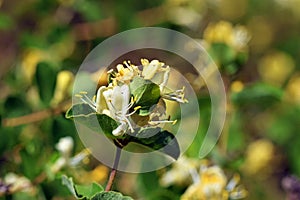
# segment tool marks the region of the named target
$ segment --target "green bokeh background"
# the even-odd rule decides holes
[[[34,183],[36,191],[32,193],[20,192],[8,195],[0,195],[0,199],[72,199],[67,190],[61,185],[60,174],[68,174],[73,177],[80,172],[89,172],[101,163],[91,158],[89,162],[71,170],[63,169],[58,173],[51,176],[47,170],[58,156],[55,145],[61,137],[70,136],[75,140],[74,156],[84,148],[77,135],[73,122],[64,118],[65,106],[71,99],[71,88],[65,92],[65,98],[58,103],[52,103],[59,73],[64,70],[75,73],[86,56],[97,44],[116,33],[137,27],[154,26],[169,28],[186,34],[193,38],[202,40],[205,30],[210,24],[222,21],[244,26],[251,36],[247,46],[247,50],[238,55],[233,48],[223,43],[214,43],[207,49],[220,67],[226,89],[228,100],[228,115],[223,133],[217,145],[207,158],[219,165],[230,175],[236,172],[241,174],[241,181],[248,191],[248,199],[284,199],[288,192],[281,186],[282,179],[288,175],[300,176],[300,134],[300,14],[300,0],[194,0],[190,1],[180,0],[108,1],[84,0],[0,0],[0,115],[1,119],[0,138],[0,183],[9,172],[24,176]],[[114,189],[138,199],[178,199],[185,189],[178,187],[162,188],[158,182],[160,171],[139,175],[120,173]],[[247,171],[244,166],[249,156],[249,145],[259,140],[268,141],[273,147],[272,153],[266,160],[266,166],[252,174]],[[209,124],[210,112],[210,101],[206,89],[199,92],[199,101],[201,109],[201,124],[197,138],[201,140]],[[200,145],[195,142],[185,154],[191,157],[196,157]],[[102,185],[104,180],[98,180]]]

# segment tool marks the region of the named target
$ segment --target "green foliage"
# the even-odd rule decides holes
[[[49,104],[53,96],[55,87],[57,73],[53,66],[51,66],[51,64],[44,62],[42,62],[38,64],[36,70],[36,81],[39,86],[38,88],[41,100],[47,105],[48,104]]]
[[[24,200],[29,199],[69,199],[70,193],[68,187],[75,197],[82,199],[132,199],[116,192],[104,192],[101,186],[90,181],[100,173],[92,170],[100,164],[91,157],[85,157],[76,166],[69,163],[72,159],[80,157],[84,147],[78,136],[73,122],[64,118],[65,110],[64,105],[51,103],[55,90],[58,72],[66,69],[75,74],[87,54],[97,45],[105,39],[121,31],[146,26],[159,26],[179,31],[200,40],[207,26],[222,20],[230,23],[234,26],[245,26],[251,37],[244,50],[233,48],[226,39],[244,39],[234,38],[225,31],[217,31],[212,38],[217,37],[218,41],[203,41],[209,45],[207,51],[219,67],[225,86],[228,99],[227,114],[224,131],[212,153],[205,158],[216,164],[220,164],[227,174],[241,173],[241,181],[245,183],[249,195],[248,199],[286,199],[286,192],[280,186],[283,174],[293,174],[300,176],[299,144],[300,114],[298,94],[299,87],[298,83],[291,87],[290,81],[298,76],[300,67],[299,6],[296,1],[262,1],[258,0],[226,1],[176,1],[156,0],[134,1],[128,0],[108,1],[86,0],[40,0],[8,1],[0,0],[0,44],[0,77],[0,116],[1,120],[0,135],[0,199]],[[111,134],[114,129],[118,127],[119,123],[105,114],[95,114],[93,109],[86,104],[79,104],[66,112],[67,118],[73,118],[98,132],[102,132],[112,140],[119,140],[125,144],[136,143],[147,151],[159,151],[175,159],[181,154],[197,158],[211,118],[211,103],[205,87],[201,88],[196,87],[200,111],[200,126],[193,142],[185,152],[180,152],[179,145],[173,133],[159,128],[139,129],[118,138]],[[137,199],[180,199],[187,186],[170,186],[164,189],[160,184],[159,180],[165,169],[158,172],[152,172],[138,175],[137,180],[123,180],[123,174],[119,174],[113,187],[122,192],[125,187],[127,194]],[[272,158],[276,162],[268,165],[268,174],[263,174],[247,175],[243,170],[249,144],[259,139],[271,141],[276,151]],[[150,81],[135,77],[130,86],[136,104],[128,111],[132,113],[134,108],[141,106],[133,116],[139,119],[147,119],[152,108],[160,99],[161,94],[158,86]],[[293,67],[291,72],[285,75],[286,64],[272,58],[270,63],[265,63],[267,77],[273,74],[283,79],[282,84],[265,80],[259,69],[259,62],[266,54],[278,51],[291,57]],[[4,182],[8,173],[13,173],[32,183],[31,187],[8,193],[3,192],[6,186]],[[56,145],[61,138],[70,135],[74,141],[74,146],[65,164],[60,169],[55,169],[58,160],[64,157]],[[189,71],[175,59],[169,63],[168,58],[164,61],[172,67],[178,67],[180,72],[188,77],[195,71]],[[78,82],[90,80],[90,73],[77,74]],[[127,59],[138,60],[143,56],[153,59],[161,59],[159,55],[140,55]],[[61,186],[61,174],[66,174],[82,185],[74,184],[71,178],[62,178],[66,187]],[[96,84],[91,81],[75,87],[79,92],[90,84]],[[242,82],[242,87],[237,90],[232,89],[232,85],[235,81]],[[198,80],[188,80],[197,86]],[[241,36],[239,32],[234,32],[234,37]],[[18,180],[15,184],[26,185]],[[96,91],[87,91],[90,95]],[[66,98],[66,104],[72,100]],[[278,68],[273,69],[274,62]],[[172,83],[178,80],[169,79]],[[64,96],[72,96],[70,92]],[[107,84],[100,81],[99,85]],[[162,41],[168,43],[168,38]],[[184,49],[189,45],[179,47]]]
[[[131,200],[132,198],[125,196],[124,196],[120,193],[112,191],[106,192],[105,192],[101,186],[96,183],[92,183],[91,185],[77,185],[73,182],[72,178],[69,178],[63,175],[62,178],[62,184],[66,186],[76,199],[89,200]]]
[[[146,80],[140,77],[135,77],[130,84],[130,90],[135,100],[136,100],[135,104],[136,106],[140,106],[142,107],[138,111],[140,115],[144,116],[149,114],[149,111],[151,107],[158,103],[158,102],[160,98],[160,91],[159,86],[148,80]]]
[[[127,196],[124,196],[120,193],[112,191],[108,191],[110,192],[102,192],[95,195],[91,200],[132,200],[132,198]]]
[[[114,120],[108,116],[104,114],[98,114],[93,111],[88,104],[82,103],[73,105],[66,113],[66,118],[73,119],[77,120],[91,129],[97,132],[102,132],[109,138],[114,140],[117,139],[121,141],[126,145],[131,142],[134,142],[148,147],[153,150],[158,150],[176,159],[179,157],[180,151],[178,143],[176,139],[173,134],[167,131],[163,130],[159,128],[154,128],[138,129],[133,133],[129,133],[119,137],[114,136],[112,133],[113,130],[118,127],[118,123]]]
[[[110,138],[114,139],[115,137],[112,133],[113,130],[118,127],[118,126],[117,122],[110,117],[104,114],[97,114],[89,105],[84,103],[79,103],[81,104],[76,104],[71,107],[66,113],[66,118],[71,119],[75,118],[79,122],[86,125],[91,129],[97,132],[101,132],[100,127],[105,135]]]
[[[129,135],[129,136],[125,138],[131,142],[135,142],[139,144],[141,144],[154,150],[158,150],[176,159],[178,158],[180,154],[180,150],[179,145],[174,135],[171,133],[165,130],[161,130],[160,128],[149,128],[147,129],[142,129],[138,131],[139,132],[133,134],[133,136]]]
[[[72,194],[72,195],[78,199],[81,199],[86,200],[91,199],[97,194],[103,192],[103,188],[99,185],[97,183],[93,183],[90,185],[75,185],[72,178],[69,178],[63,175],[62,178],[62,184],[66,186]]]
[[[244,55],[246,55],[245,53],[237,52],[231,47],[223,43],[213,43],[210,48],[209,51],[210,56],[212,57],[215,62],[219,63],[220,67],[221,65],[221,70],[222,70],[226,73],[231,75],[236,73],[238,71],[242,64],[244,64],[245,60]]]
[[[233,93],[231,97],[233,102],[237,105],[240,106],[255,106],[259,107],[264,108],[268,107],[275,103],[280,101],[283,95],[283,91],[280,89],[274,86],[264,83],[256,83],[252,85],[251,85],[240,92],[236,93]]]

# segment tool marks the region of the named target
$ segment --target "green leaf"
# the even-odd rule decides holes
[[[75,185],[76,190],[79,195],[85,197],[89,199],[96,195],[98,193],[103,191],[104,189],[100,185],[96,183],[93,183],[89,185]]]
[[[112,136],[112,131],[118,127],[118,126],[117,122],[108,116],[104,114],[97,114],[97,118],[100,125],[104,133],[108,136],[114,138],[113,134]]]
[[[62,178],[62,184],[66,186],[73,195],[75,197],[78,199],[90,199],[97,194],[101,192],[103,192],[104,189],[99,184],[95,183],[93,183],[89,185],[75,185],[72,178],[70,177],[68,178],[67,176],[63,175]]]
[[[213,43],[210,48],[209,51],[210,56],[212,56],[213,60],[218,61],[222,66],[230,63],[233,62],[236,56],[236,52],[232,48],[227,45],[223,43]]]
[[[280,101],[282,96],[283,96],[283,92],[281,89],[265,83],[257,83],[252,85],[251,85],[240,92],[238,93],[233,93],[231,97],[232,101],[237,105],[252,105],[258,107],[268,107],[272,105],[272,104]]]
[[[130,84],[130,89],[131,93],[136,101],[134,106],[141,106],[141,109],[139,109],[139,114],[142,115],[147,115],[149,114],[149,110],[153,105],[157,104],[160,98],[160,91],[159,86],[149,80],[146,80],[140,77],[136,76]]]
[[[162,152],[170,156],[175,159],[179,159],[178,158],[180,154],[180,150],[179,145],[174,135],[171,133],[160,128],[150,128],[146,129],[141,130],[137,133],[135,133],[135,136],[130,136],[129,141],[131,142],[135,142],[150,148],[153,150],[157,150]]]
[[[80,104],[76,104],[72,105],[72,107],[68,109],[65,115],[66,118],[69,119],[77,117],[86,117],[91,114],[95,114],[95,112],[88,104],[84,103],[78,103]]]
[[[62,175],[62,184],[65,185],[72,194],[74,196],[77,198],[81,198],[77,195],[76,189],[75,189],[73,180],[70,176],[70,178],[66,177],[68,176]]]
[[[79,103],[81,104],[76,104],[71,107],[66,113],[66,118],[71,119],[77,118],[75,120],[85,125],[94,131],[99,132],[101,127],[102,130],[105,135],[110,138],[116,138],[116,137],[112,135],[112,131],[118,127],[118,123],[115,120],[108,116],[104,114],[97,114],[89,105],[84,103]]]
[[[37,67],[35,76],[41,100],[46,104],[50,104],[49,103],[53,96],[56,82],[56,77],[57,73],[55,69],[50,64],[45,62],[42,62],[37,65]]]
[[[112,191],[108,191],[110,192],[102,192],[95,195],[91,200],[134,200],[130,197],[126,196],[124,196],[120,193]]]

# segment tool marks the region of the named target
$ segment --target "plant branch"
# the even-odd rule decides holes
[[[23,116],[13,118],[3,119],[2,122],[2,126],[5,127],[13,127],[26,124],[37,122],[48,118],[53,116],[61,114],[61,113],[66,111],[69,106],[70,108],[71,102],[72,101],[66,101],[56,107],[52,108],[50,108],[40,111]]]
[[[118,147],[117,148],[114,162],[113,167],[110,173],[109,179],[106,186],[105,191],[110,191],[112,187],[113,183],[114,180],[117,172],[117,169],[119,164],[121,153],[121,151],[122,149]]]

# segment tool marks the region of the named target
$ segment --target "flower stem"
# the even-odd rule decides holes
[[[114,162],[113,167],[110,173],[109,179],[106,186],[105,191],[110,191],[112,187],[113,183],[114,180],[117,172],[118,165],[120,160],[121,152],[122,149],[118,147],[117,146],[115,158]]]

